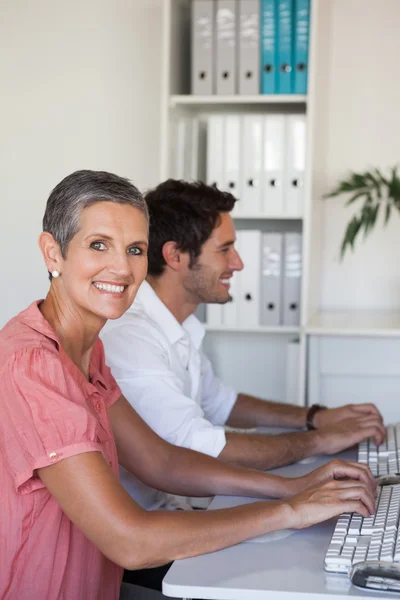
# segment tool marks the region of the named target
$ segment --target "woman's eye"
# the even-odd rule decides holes
[[[90,245],[91,248],[100,251],[102,251],[106,249],[106,247],[104,243],[99,241],[95,241],[97,242],[92,242]]]
[[[136,247],[132,247],[128,249],[128,253],[132,255],[138,255],[142,254],[142,250],[140,248]]]

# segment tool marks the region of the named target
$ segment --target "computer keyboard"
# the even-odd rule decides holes
[[[386,426],[386,438],[378,448],[371,438],[359,444],[358,453],[358,461],[368,465],[379,483],[375,514],[370,517],[363,517],[357,513],[344,513],[338,518],[334,532],[325,556],[324,565],[325,571],[329,573],[344,573],[349,575],[350,581],[356,585],[373,589],[400,592],[400,456],[400,423]]]
[[[378,448],[371,438],[359,444],[358,453],[358,462],[368,464],[374,476],[400,473],[400,423],[392,425],[388,425],[386,429],[387,434],[383,443]]]
[[[370,517],[363,517],[356,513],[343,513],[338,520],[329,546],[325,558],[325,570],[331,572],[348,573],[351,567],[357,563],[368,561],[379,561],[387,563],[400,562],[400,535],[399,528],[400,506],[400,484],[379,487],[376,504],[376,514]]]

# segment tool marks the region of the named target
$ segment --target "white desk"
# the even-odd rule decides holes
[[[291,536],[273,541],[257,542],[245,542],[224,550],[194,558],[175,561],[163,581],[163,593],[167,596],[182,598],[224,600],[341,600],[346,596],[366,599],[375,598],[396,598],[396,594],[373,592],[359,589],[351,585],[346,575],[326,573],[323,568],[323,561],[337,518],[304,530],[292,530]],[[299,476],[328,461],[328,457],[320,457],[313,462],[305,464],[297,464],[271,471],[286,476]],[[237,497],[215,497],[208,510],[233,506],[254,500]],[[352,450],[341,454],[340,458],[355,460],[356,452]]]

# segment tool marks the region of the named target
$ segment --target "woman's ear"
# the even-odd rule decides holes
[[[62,257],[59,245],[54,239],[53,235],[48,232],[42,232],[39,237],[38,243],[48,270],[50,273],[54,271],[62,272]]]

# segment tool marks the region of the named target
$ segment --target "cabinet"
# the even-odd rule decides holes
[[[400,17],[400,4],[395,0],[370,0],[367,12],[364,0],[311,0],[308,95],[190,96],[190,0],[163,0],[163,79],[161,103],[161,180],[174,175],[177,158],[176,125],[182,117],[194,118],[199,122],[200,133],[196,159],[192,163],[191,177],[205,179],[205,142],[201,132],[209,115],[230,114],[305,114],[307,122],[306,162],[303,215],[291,219],[282,214],[270,219],[261,214],[241,215],[234,219],[237,229],[257,228],[263,231],[294,231],[302,233],[303,268],[301,298],[301,319],[298,327],[208,328],[205,345],[219,375],[238,389],[283,402],[287,399],[287,370],[292,340],[299,339],[295,401],[304,405],[319,363],[312,358],[322,349],[316,337],[339,337],[336,351],[345,355],[356,337],[377,348],[378,336],[370,335],[368,318],[364,323],[360,311],[372,310],[378,321],[388,321],[389,325],[379,329],[383,338],[400,336],[400,329],[394,325],[399,316],[385,318],[400,305],[400,274],[398,268],[400,253],[396,230],[390,225],[385,234],[385,246],[379,245],[384,233],[378,231],[365,246],[359,245],[354,255],[339,263],[339,249],[342,233],[351,213],[342,207],[343,201],[323,201],[323,196],[347,170],[360,169],[373,165],[385,167],[398,161],[398,136],[389,134],[400,130],[400,115],[395,98],[400,99],[400,82],[393,75],[396,71],[396,57],[400,55],[400,43],[395,24]],[[310,400],[333,402],[328,394],[315,393],[315,384]],[[379,85],[384,86],[384,93],[379,92]],[[387,244],[388,235],[394,246]],[[358,292],[361,281],[363,294]],[[365,358],[366,371],[369,358]]]

